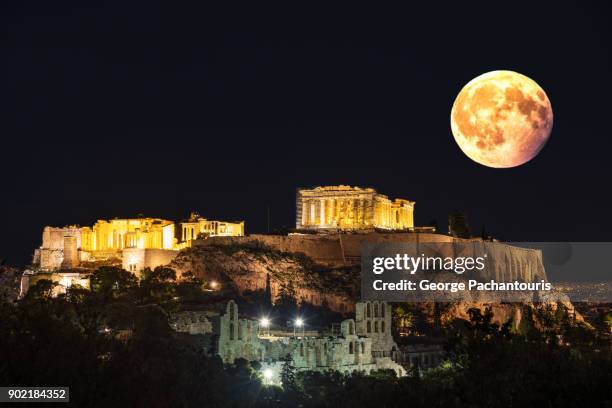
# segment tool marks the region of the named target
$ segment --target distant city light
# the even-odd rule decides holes
[[[218,285],[219,284],[215,281],[212,281],[210,284],[211,288],[216,289]]]
[[[260,325],[265,328],[267,328],[269,326],[270,322],[268,318],[264,317],[260,319]]]
[[[304,323],[303,320],[304,319],[298,318],[295,321],[295,325],[298,327],[302,327]]]

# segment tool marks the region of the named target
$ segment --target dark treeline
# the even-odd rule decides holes
[[[378,372],[373,375],[306,372],[298,373],[288,363],[283,370],[283,387],[263,385],[258,363],[238,360],[232,365],[223,365],[218,357],[206,356],[193,336],[176,333],[168,325],[168,312],[179,309],[181,299],[200,297],[203,283],[194,278],[177,282],[173,271],[163,267],[149,272],[140,282],[131,274],[118,268],[100,268],[91,278],[91,290],[70,287],[65,295],[53,297],[53,282],[43,279],[32,287],[25,298],[16,304],[2,300],[0,312],[0,385],[41,386],[70,386],[71,405],[82,407],[258,407],[276,406],[335,407],[353,406],[378,407],[541,407],[610,406],[612,399],[612,359],[609,344],[591,331],[567,322],[562,329],[564,341],[560,346],[551,334],[532,329],[518,333],[492,323],[490,311],[471,310],[471,318],[461,330],[448,329],[449,359],[438,368],[424,374],[398,378],[391,372]]]

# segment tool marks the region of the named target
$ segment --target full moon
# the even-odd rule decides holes
[[[552,106],[544,90],[533,80],[521,74],[511,71],[492,71],[476,77],[464,86],[456,98],[451,111],[451,128],[456,142],[464,153],[472,160],[486,166],[496,168],[507,168],[519,166],[533,159],[544,146],[550,135],[553,123]]]

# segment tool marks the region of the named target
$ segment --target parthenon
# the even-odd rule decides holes
[[[349,230],[372,229],[399,230],[410,230],[414,228],[414,221],[413,214],[415,202],[404,199],[391,200],[385,195],[379,194],[372,188],[364,188],[341,185],[318,187],[311,189],[301,189],[297,190],[296,207],[296,229],[327,230]]]

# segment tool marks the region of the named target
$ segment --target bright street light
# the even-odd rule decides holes
[[[267,332],[268,336],[270,334],[269,330],[270,324],[271,323],[269,318],[267,317],[261,317],[259,321],[259,329],[260,327],[259,334],[262,335],[266,335]]]
[[[303,330],[304,322],[302,318],[298,317],[297,317],[294,322],[294,338],[296,335],[296,329],[298,328],[302,328],[302,335],[304,334]]]
[[[271,369],[267,368],[268,369],[264,369],[262,375],[263,373],[264,380],[267,382],[271,382],[271,381],[273,378],[273,372]]]

